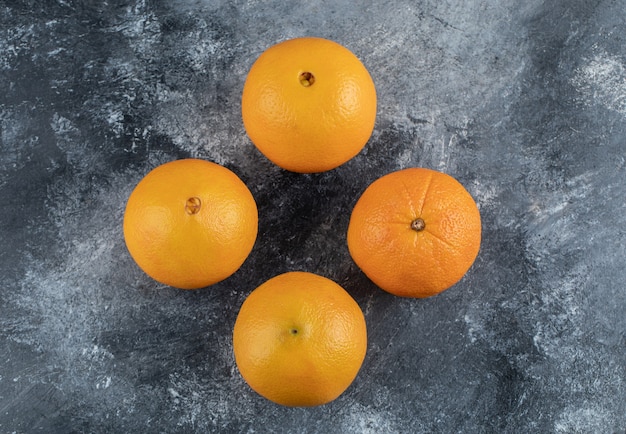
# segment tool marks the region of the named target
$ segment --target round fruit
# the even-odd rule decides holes
[[[127,247],[132,257],[141,269],[152,278],[167,285],[184,289],[195,289],[211,285],[228,277],[238,270],[250,253],[255,242],[258,228],[258,216],[256,204],[252,195],[246,186],[232,171],[215,163],[196,159],[183,159],[164,164],[152,170],[139,182],[128,199],[124,216],[123,230]]]
[[[383,290],[399,296],[423,298],[437,294],[457,283],[471,267],[479,251],[481,239],[481,223],[479,211],[473,198],[457,180],[447,174],[423,168],[409,168],[385,175],[371,184],[357,201],[350,219],[347,235],[348,247],[353,260],[369,278]]]
[[[332,41],[320,38],[304,37],[284,41],[269,48],[252,65],[245,82],[242,97],[242,114],[244,126],[249,137],[256,147],[270,160],[280,167],[294,172],[309,173],[326,171],[337,167],[357,155],[369,139],[374,127],[376,115],[376,92],[371,76],[357,57],[346,48]]]
[[[367,347],[367,334],[364,316],[356,301],[340,286],[327,278],[307,272],[289,272],[272,278],[253,291],[243,303],[235,323],[233,334],[233,344],[236,363],[243,378],[257,393],[276,403],[287,406],[316,406],[332,401],[345,391],[355,378],[363,362]]]

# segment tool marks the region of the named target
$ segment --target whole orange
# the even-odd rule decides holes
[[[267,281],[252,292],[243,303],[236,320],[233,333],[233,344],[236,363],[243,378],[257,393],[276,403],[287,406],[316,406],[332,401],[345,391],[355,378],[365,357],[367,346],[367,334],[364,316],[356,301],[340,286],[331,280],[315,274],[304,272],[289,272],[277,276]]]
[[[409,168],[385,175],[373,182],[358,200],[351,214],[347,235],[349,251],[354,261],[367,276],[383,290],[399,296],[423,298],[437,294],[457,283],[467,272],[477,257],[481,241],[481,219],[476,203],[464,187],[454,178],[444,173],[424,168]]]
[[[376,115],[376,90],[370,74],[358,58],[348,49],[337,43],[323,38],[303,37],[280,42],[264,51],[252,66],[246,78],[242,96],[242,116],[245,129],[252,142],[266,157],[280,167],[294,172],[309,173],[326,171],[337,167],[357,155],[369,139],[374,127]]]
[[[138,184],[130,195],[125,210],[123,228],[126,245],[132,257],[141,269],[154,279],[164,284],[183,289],[195,289],[211,285],[228,277],[238,270],[250,253],[255,242],[258,228],[258,215],[255,200],[247,187],[236,174],[221,165],[198,159],[183,159],[161,165],[149,172]]]

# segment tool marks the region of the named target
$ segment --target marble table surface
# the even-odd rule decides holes
[[[73,1],[0,0],[0,433],[198,432],[253,433],[624,433],[626,425],[626,1],[402,0],[377,1],[139,0]],[[370,71],[378,91],[378,114],[374,133],[362,152],[343,166],[325,173],[302,175],[278,169],[257,151],[244,133],[240,111],[241,89],[250,65],[263,50],[277,42],[299,36],[319,36],[334,40],[352,50]],[[368,353],[357,379],[337,401],[316,408],[285,408],[255,395],[240,377],[233,359],[231,335],[238,308],[250,291],[270,277],[291,269],[315,272],[339,282],[362,307],[368,326]],[[237,273],[221,283],[195,291],[178,290],[154,282],[137,268],[126,250],[121,229],[124,205],[134,185],[156,165],[185,157],[203,158],[229,167],[249,186],[260,208],[259,237],[250,256]],[[479,204],[483,226],[482,249],[472,269],[457,285],[437,296],[421,300],[398,298],[381,291],[363,275],[350,258],[344,238],[351,210],[359,195],[375,178],[405,167],[427,167],[448,173],[463,183]]]

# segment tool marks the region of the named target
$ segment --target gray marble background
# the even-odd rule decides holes
[[[376,1],[144,0],[74,1],[0,0],[0,433],[142,432],[447,433],[623,433],[626,428],[626,50],[625,1],[403,0]],[[241,122],[240,95],[248,68],[261,52],[278,41],[304,35],[327,37],[351,49],[369,69],[378,89],[378,118],[373,136],[359,156],[333,171],[310,176],[286,172],[269,163],[248,141]],[[348,290],[365,312],[369,336],[368,354],[356,381],[337,401],[306,410],[280,407],[254,394],[239,376],[232,353],[231,332],[239,306],[251,290],[270,277],[288,270],[312,271],[334,279]],[[250,257],[236,275],[212,287],[189,292],[158,285],[138,269],[125,250],[121,223],[126,200],[135,184],[156,165],[184,157],[204,158],[227,166],[246,182],[259,204],[259,237]],[[367,185],[385,173],[414,165],[441,170],[458,178],[477,200],[483,219],[483,243],[476,264],[458,285],[425,301],[396,298],[376,288],[351,261],[344,241],[351,208]]]

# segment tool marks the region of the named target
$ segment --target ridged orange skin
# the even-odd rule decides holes
[[[481,223],[480,214],[474,199],[458,181],[447,174],[424,168],[410,168],[388,174],[376,180],[366,189],[353,208],[347,234],[347,240],[349,251],[354,261],[369,278],[382,289],[397,296],[420,298],[436,295],[457,283],[471,267],[479,252],[481,240]]]
[[[233,344],[235,359],[241,375],[251,388],[264,397],[278,404],[295,407],[322,405],[332,401],[342,394],[354,380],[363,362],[367,347],[367,334],[364,316],[356,301],[340,286],[331,280],[313,273],[301,272],[289,272],[277,276],[267,281],[252,292],[243,303],[237,317],[233,332]]]
[[[258,232],[258,215],[256,203],[250,191],[235,173],[220,165],[199,159],[183,159],[161,165],[149,172],[138,184],[130,195],[125,210],[123,228],[126,245],[133,259],[144,272],[157,281],[167,285],[183,289],[197,289],[214,284],[225,279],[238,270],[252,250]]]
[[[323,38],[304,37],[284,41],[269,48],[254,62],[246,78],[242,95],[242,116],[245,129],[252,142],[270,161],[287,170],[302,173],[314,173],[334,169],[357,155],[369,140],[374,127],[376,115],[376,91],[372,78],[363,64],[351,51],[337,43]],[[315,81],[301,79],[303,73],[311,73]]]

